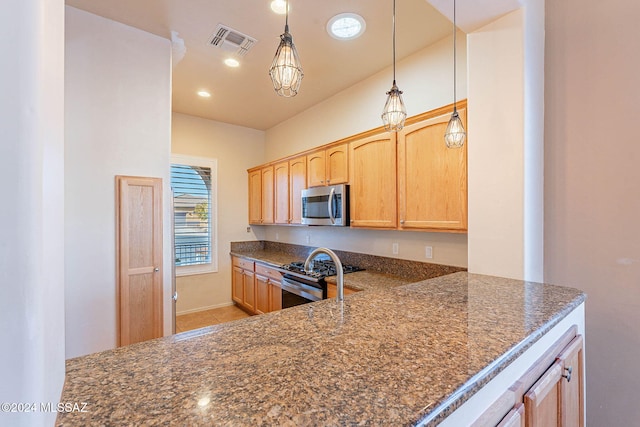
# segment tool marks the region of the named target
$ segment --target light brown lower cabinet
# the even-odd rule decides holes
[[[232,279],[232,298],[237,304],[240,307],[251,313],[255,313],[255,303],[256,299],[255,292],[255,283],[254,262],[236,257],[232,257],[233,270]]]
[[[525,411],[525,407],[522,403],[518,403],[520,404],[515,405],[511,411],[504,417],[497,427],[525,427],[525,417],[524,415]]]
[[[337,285],[332,283],[328,283],[327,286],[327,298],[335,298],[337,295]],[[358,291],[348,288],[344,287],[344,295],[348,295],[351,294],[358,292]]]
[[[516,426],[527,427],[584,427],[584,388],[583,337],[577,334],[577,327],[573,326],[567,331],[499,398],[470,426],[474,427],[487,426],[512,427]]]
[[[584,400],[583,395],[583,341],[582,336],[576,336],[566,348],[558,356],[553,364],[524,395],[525,413],[525,427],[534,427],[559,426],[566,427],[580,427],[584,426],[583,413]]]
[[[262,264],[256,263],[255,268],[256,293],[257,297],[256,306],[256,312],[261,314],[282,309],[282,295],[280,279],[282,274],[277,270]]]
[[[232,299],[239,307],[252,314],[261,314],[282,309],[282,301],[280,280],[281,276],[279,271],[268,266],[238,257],[232,257],[233,270],[232,279]]]

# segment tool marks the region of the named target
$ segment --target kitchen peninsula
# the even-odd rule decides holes
[[[387,289],[373,289],[346,296],[343,302],[330,299],[77,358],[67,361],[66,381],[61,402],[87,402],[86,413],[59,413],[56,426],[99,425],[433,425],[478,419],[501,395],[502,383],[505,390],[569,330],[584,334],[584,294],[576,289],[459,272]]]

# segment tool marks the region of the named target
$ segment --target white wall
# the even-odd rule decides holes
[[[170,235],[170,130],[171,48],[168,40],[68,6],[66,10],[65,141],[65,209],[66,357],[73,357],[116,347],[115,208],[115,175],[125,175],[159,177],[163,179],[164,193],[164,236]],[[165,240],[164,258],[165,334],[171,334],[171,249]]]
[[[58,402],[64,381],[64,248],[63,244],[64,148],[64,10],[62,2],[50,0],[10,0],[0,3],[0,94],[0,180],[3,184],[3,201],[0,205],[0,340],[0,402]],[[28,414],[0,413],[0,425],[25,426],[53,425],[56,413],[37,412]]]
[[[172,153],[177,154],[214,158],[218,160],[218,272],[198,275],[178,277],[176,285],[179,297],[177,303],[177,312],[182,313],[227,305],[231,304],[231,263],[229,255],[230,241],[256,240],[253,232],[247,233],[248,194],[247,169],[264,161],[264,132],[256,130],[213,121],[174,112],[172,130]]]
[[[587,426],[638,426],[640,411],[637,398],[640,385],[640,332],[640,210],[640,149],[636,127],[640,113],[637,84],[640,71],[640,39],[637,26],[640,15],[640,3],[626,0],[605,1],[546,1],[545,180],[545,281],[577,287],[587,292],[586,317]]]
[[[294,117],[266,131],[266,161],[272,160],[350,136],[382,125],[380,116],[392,81],[392,68],[387,68]],[[311,245],[325,245],[338,249],[467,267],[467,236],[462,234],[363,230],[320,228],[253,227],[260,239],[276,240],[275,232],[281,242],[307,245],[306,235],[311,234]],[[449,104],[453,101],[453,54],[452,37],[448,37],[398,62],[396,75],[399,88],[404,92],[403,97],[410,117]],[[457,89],[458,99],[466,98],[466,43],[464,34],[459,33],[457,39],[458,84]],[[425,259],[425,246],[433,246],[433,259]],[[391,251],[393,243],[399,243],[399,254],[394,256]]]
[[[468,35],[469,105],[468,123],[469,133],[468,157],[469,205],[469,272],[522,279],[524,275],[524,96],[523,13],[521,8]]]

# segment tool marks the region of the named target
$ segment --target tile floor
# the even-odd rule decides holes
[[[251,316],[236,306],[232,305],[215,309],[208,310],[176,316],[176,333],[184,332],[212,325],[248,317]]]

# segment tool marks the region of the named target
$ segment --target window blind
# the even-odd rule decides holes
[[[211,222],[212,218],[211,211],[211,168],[206,167],[175,164],[171,164],[171,186],[173,190],[174,214],[175,258],[176,266],[185,266],[211,263]]]

